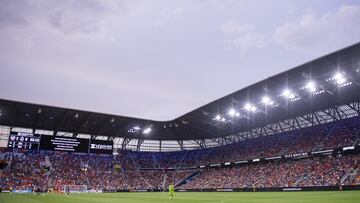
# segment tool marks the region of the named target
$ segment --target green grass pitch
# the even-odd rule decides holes
[[[26,194],[14,194],[0,193],[0,203],[84,203],[163,203],[167,203],[171,202],[178,203],[287,203],[291,202],[312,203],[360,203],[360,191],[341,191],[337,192],[215,192],[211,193],[199,192],[176,192],[173,200],[170,200],[167,193],[118,193],[96,194],[75,194],[68,196],[60,194],[46,194],[44,198],[42,195]]]

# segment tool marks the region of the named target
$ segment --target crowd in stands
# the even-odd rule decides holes
[[[313,157],[297,160],[283,160],[275,162],[250,164],[232,167],[199,169],[194,167],[212,163],[220,163],[261,158],[349,146],[358,145],[360,136],[360,118],[354,118],[346,120],[279,134],[245,140],[237,143],[219,147],[196,150],[173,152],[145,152],[119,151],[118,155],[81,154],[66,152],[42,151],[28,151],[20,150],[13,152],[1,149],[0,158],[8,164],[0,172],[0,189],[20,189],[53,188],[60,191],[64,190],[64,185],[86,185],[88,189],[101,190],[135,190],[148,189],[152,190],[164,188],[171,182],[176,186],[195,173],[200,173],[177,187],[186,189],[203,188],[265,187],[312,186],[350,184],[360,184],[360,177],[356,174],[343,180],[342,177],[351,171],[358,171],[360,166],[360,155],[352,155],[337,157]]]
[[[354,145],[360,143],[360,120],[358,117],[321,125],[287,132],[264,137],[261,136],[256,138],[246,140],[236,143],[218,147],[209,148],[179,152],[153,153],[123,152],[134,159],[139,161],[139,167],[144,168],[164,168],[177,166],[180,167],[190,167],[215,163],[220,163],[259,158],[269,157],[321,150]]]
[[[0,187],[8,189],[19,189],[23,190],[28,189],[32,189],[34,185],[40,188],[46,187],[48,179],[48,176],[46,175],[47,171],[43,164],[44,156],[40,153],[28,151],[30,152],[26,155],[20,153],[12,154],[6,153],[7,156],[5,158],[9,163],[11,159],[11,164],[7,166],[6,170],[2,171],[0,179]]]
[[[35,151],[26,151],[19,153],[8,153],[8,166],[1,175],[0,188],[11,189],[53,188],[59,191],[63,191],[65,185],[86,185],[87,189],[102,190],[128,190],[151,189],[160,189],[171,183],[175,183],[183,179],[193,172],[186,170],[177,171],[163,170],[158,169],[154,170],[140,170],[132,158],[128,157],[107,155],[87,154],[79,154],[67,152]],[[49,160],[48,166],[46,162],[46,156]]]
[[[200,174],[187,184],[181,186],[181,188],[186,189],[213,188],[256,188],[279,187],[320,186],[329,186],[348,185],[356,183],[349,180],[348,178],[345,183],[341,183],[341,178],[347,173],[360,167],[360,155],[348,155],[350,156],[338,157],[329,157],[319,158],[319,157],[288,161],[263,164],[255,164],[237,167],[227,168],[211,168],[202,170]]]

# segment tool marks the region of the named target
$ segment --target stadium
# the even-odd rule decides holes
[[[293,68],[289,67],[281,73],[270,75],[227,95],[201,106],[173,119],[164,121],[93,111],[48,104],[4,98],[0,98],[0,202],[8,203],[25,202],[73,203],[78,202],[214,202],[226,203],[239,202],[360,202],[360,43],[356,43],[317,57]]]

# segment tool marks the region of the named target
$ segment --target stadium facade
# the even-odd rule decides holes
[[[0,121],[2,136],[2,147],[6,146],[7,136],[11,131],[84,138],[88,139],[109,140],[114,141],[114,148],[126,149],[140,151],[172,151],[219,146],[261,136],[313,126],[359,115],[360,88],[359,84],[360,80],[360,45],[356,44],[271,77],[205,105],[173,120],[164,122],[119,116],[44,105],[13,101],[0,99],[0,108],[1,112]]]
[[[359,189],[360,175],[360,44],[356,44],[307,63],[254,84],[203,106],[173,120],[164,122],[121,116],[0,99],[0,131],[2,152],[0,158],[3,178],[0,183],[3,190],[18,188],[24,191],[30,188],[53,188],[60,190],[67,188],[86,188],[85,190],[119,191],[140,190],[162,190],[170,183],[174,183],[178,190],[205,190],[234,191],[277,190],[338,189]]]

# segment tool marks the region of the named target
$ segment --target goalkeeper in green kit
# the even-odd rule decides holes
[[[169,198],[172,199],[173,199],[174,189],[174,185],[172,184],[170,184],[168,188],[169,192]]]

